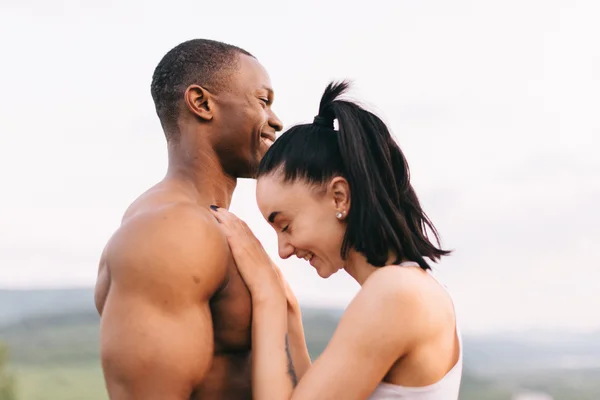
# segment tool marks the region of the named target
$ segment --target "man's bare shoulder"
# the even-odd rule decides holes
[[[110,271],[112,284],[127,286],[131,289],[135,288],[152,287],[154,291],[160,288],[169,290],[178,285],[183,292],[187,288],[203,291],[210,297],[222,284],[226,277],[227,269],[231,256],[226,238],[219,229],[218,223],[209,211],[195,204],[178,202],[161,205],[130,215],[112,237],[106,247],[104,257],[105,262]]]

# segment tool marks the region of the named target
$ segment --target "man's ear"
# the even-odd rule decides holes
[[[207,121],[212,120],[213,116],[213,101],[210,93],[204,88],[198,85],[190,85],[186,90],[184,96],[186,106],[189,111],[201,119]]]

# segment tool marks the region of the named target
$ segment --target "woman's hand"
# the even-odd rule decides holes
[[[244,281],[248,287],[254,300],[263,298],[266,296],[278,295],[285,296],[286,287],[278,269],[274,264],[264,249],[262,245],[244,221],[240,219],[232,213],[225,209],[211,206],[213,213],[220,224],[222,230],[227,238],[233,256],[238,269]]]

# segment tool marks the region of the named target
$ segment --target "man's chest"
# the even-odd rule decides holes
[[[231,275],[228,284],[211,303],[211,307],[215,345],[215,352],[232,352],[250,350],[251,338],[250,340],[252,314],[250,293],[237,272]]]

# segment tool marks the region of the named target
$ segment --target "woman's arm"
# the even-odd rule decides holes
[[[260,284],[253,285],[253,326],[252,337],[253,361],[253,394],[256,399],[269,398],[276,398],[289,399],[293,389],[312,364],[306,344],[301,315],[301,309],[298,302],[289,285],[285,280],[277,266],[273,264],[272,268],[278,278],[278,283],[272,282],[267,278],[260,279]],[[279,379],[282,369],[281,333],[285,328],[284,343],[287,379]],[[286,383],[280,388],[272,388],[273,384],[281,380]],[[275,397],[276,391],[281,392],[283,397]],[[264,393],[262,387],[267,387]],[[268,356],[274,352],[275,356]]]
[[[253,335],[261,335],[253,340],[253,357],[263,358],[253,365],[253,393],[256,400],[311,400],[366,399],[383,379],[393,364],[417,344],[419,340],[426,338],[429,330],[423,317],[426,313],[423,299],[415,294],[415,283],[400,268],[389,267],[376,271],[367,281],[345,312],[332,338],[323,353],[311,367],[305,364],[302,378],[296,387],[292,387],[292,379],[286,367],[287,358],[283,356],[285,349],[281,336],[285,336],[286,328],[282,322],[283,297],[253,303],[254,327]],[[287,325],[293,322],[291,317]],[[274,292],[272,287],[268,292]],[[296,324],[301,322],[296,318]],[[301,332],[295,328],[295,333]]]
[[[308,370],[292,393],[291,400],[307,400],[311,399],[334,400],[338,399],[355,400],[365,400],[383,379],[397,360],[408,353],[423,340],[427,340],[431,334],[428,317],[426,302],[418,291],[419,284],[412,279],[415,274],[405,274],[399,267],[380,268],[370,276],[344,313],[330,341],[324,351]]]
[[[253,398],[258,400],[267,399],[289,399],[297,380],[293,366],[290,367],[291,361],[288,357],[287,344],[287,307],[286,300],[280,285],[276,283],[270,287],[263,282],[260,295],[255,291],[252,295],[252,384]]]
[[[303,325],[301,308],[295,294],[277,266],[274,264],[273,266],[279,277],[281,285],[284,289],[287,302],[287,342],[286,349],[288,353],[288,358],[290,362],[288,366],[289,373],[295,375],[295,382],[299,381],[311,365],[311,360],[306,343]]]
[[[295,310],[288,308],[288,312],[287,316],[288,320],[288,348],[289,356],[292,361],[292,366],[295,371],[297,381],[300,381],[311,365],[311,360],[306,343],[302,320],[301,312],[299,307]]]

